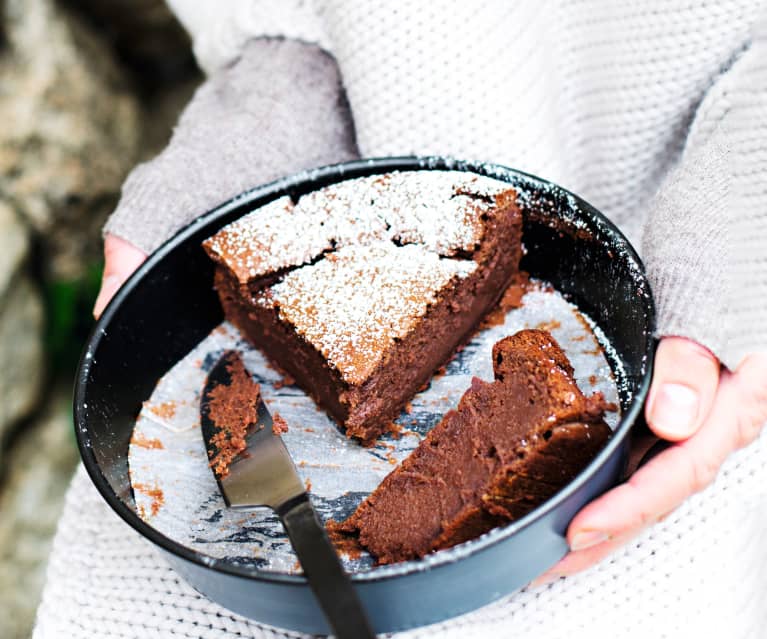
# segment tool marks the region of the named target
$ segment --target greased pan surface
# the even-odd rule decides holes
[[[382,158],[330,166],[293,176],[247,192],[196,220],[152,254],[115,297],[94,328],[83,353],[77,377],[74,402],[76,432],[84,464],[103,497],[126,522],[160,548],[174,568],[203,594],[236,612],[266,624],[312,633],[328,632],[324,620],[303,576],[270,573],[215,560],[166,538],[138,517],[128,478],[128,446],[136,416],[158,379],[223,319],[212,285],[213,266],[199,243],[232,220],[286,193],[296,196],[338,181],[394,170],[461,170],[479,173],[510,182],[520,193],[525,217],[523,270],[554,285],[600,326],[615,355],[610,363],[618,383],[622,417],[611,440],[592,463],[560,493],[524,518],[473,541],[419,560],[375,569],[352,577],[377,632],[389,632],[432,623],[473,610],[517,589],[555,563],[568,550],[564,536],[569,521],[582,506],[617,482],[625,463],[629,429],[639,418],[652,370],[654,311],[649,287],[636,252],[613,225],[582,199],[544,180],[498,165],[462,162],[446,158]]]

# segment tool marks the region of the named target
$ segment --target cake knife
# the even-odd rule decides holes
[[[273,431],[273,420],[263,401],[259,398],[256,424],[249,426],[246,437],[246,448],[229,463],[227,476],[222,477],[212,469],[227,506],[233,508],[245,508],[267,506],[273,509],[283,524],[310,586],[331,628],[338,639],[363,639],[375,637],[360,601],[311,503],[289,453],[280,436]],[[202,395],[200,410],[202,434],[208,451],[218,452],[213,439],[220,430],[209,415],[213,389],[221,385],[229,386],[231,382],[230,367],[240,355],[235,351],[226,351],[209,372]],[[233,418],[248,419],[244,413]]]

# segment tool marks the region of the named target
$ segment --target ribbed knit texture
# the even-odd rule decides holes
[[[732,368],[750,351],[767,347],[767,22],[755,27],[752,44],[707,94],[699,109],[681,159],[649,206],[650,215],[645,227],[643,253],[659,311],[659,333],[667,335],[684,335],[705,344]]]
[[[233,0],[226,10],[214,0],[170,0],[195,37],[195,51],[211,77],[182,118],[169,150],[129,178],[121,205],[107,228],[144,248],[153,248],[179,225],[240,190],[303,167],[346,159],[354,153],[352,129],[340,88],[339,72],[350,104],[359,150],[363,156],[439,153],[503,163],[556,181],[591,201],[619,225],[644,255],[659,308],[659,334],[687,335],[710,347],[728,366],[735,367],[743,354],[767,346],[767,57],[764,26],[756,27],[763,5],[756,0],[615,2],[604,0],[516,2],[390,2],[283,0],[278,4],[259,0]],[[668,518],[591,570],[544,588],[524,590],[475,613],[401,637],[631,637],[764,637],[767,626],[767,544],[767,435],[729,458],[713,486],[689,499]],[[110,512],[81,472],[74,482],[54,546],[35,637],[270,637],[283,635],[237,617],[200,597],[166,566],[151,547]],[[295,42],[251,41],[254,36],[281,36],[319,45],[334,56],[339,68],[315,48]]]

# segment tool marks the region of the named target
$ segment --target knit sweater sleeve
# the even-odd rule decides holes
[[[643,240],[643,254],[658,307],[658,336],[686,336],[708,347],[727,367],[734,368],[748,352],[767,349],[767,29],[761,24],[748,47],[712,87],[697,110],[681,160],[662,185],[652,205]]]
[[[212,74],[197,91],[182,115],[167,148],[156,158],[135,168],[125,181],[118,206],[105,225],[104,232],[121,237],[149,254],[184,225],[224,201],[252,187],[303,169],[350,159],[356,156],[353,126],[335,61],[316,46],[290,40],[259,38],[245,44],[238,60]]]
[[[201,68],[210,74],[237,58],[246,42],[257,37],[281,37],[319,45],[327,49],[327,40],[322,25],[311,3],[301,0],[225,0],[165,0],[193,39],[195,56]]]

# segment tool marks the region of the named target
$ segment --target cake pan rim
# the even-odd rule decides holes
[[[443,156],[401,156],[355,160],[308,170],[248,190],[217,206],[182,228],[147,258],[115,296],[94,326],[87,340],[77,371],[74,395],[74,411],[77,442],[86,470],[102,496],[114,511],[135,530],[165,551],[197,565],[248,579],[301,586],[308,585],[303,575],[261,570],[257,568],[236,566],[226,561],[210,557],[170,539],[145,522],[119,497],[103,474],[88,437],[86,405],[88,374],[93,361],[87,354],[95,352],[118,308],[154,267],[170,252],[189,238],[249,201],[260,200],[260,206],[294,188],[326,180],[331,182],[395,170],[454,170],[482,174],[514,184],[511,175],[560,191],[586,207],[582,211],[591,217],[590,222],[602,227],[608,236],[623,241],[622,249],[644,274],[642,263],[634,248],[614,224],[580,196],[555,183],[520,170],[489,162],[460,160]],[[637,421],[649,388],[652,367],[653,349],[649,344],[646,354],[645,371],[629,406],[622,415],[613,437],[591,462],[570,482],[553,497],[520,519],[488,532],[478,538],[419,559],[378,567],[351,575],[352,581],[360,583],[380,581],[434,569],[444,564],[458,562],[508,538],[560,507],[562,503],[584,486],[624,442],[633,423]],[[652,343],[655,313],[652,297],[648,286],[641,297],[648,322],[647,333],[648,344]]]

